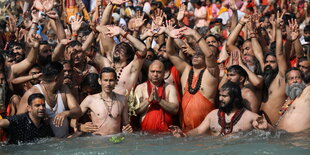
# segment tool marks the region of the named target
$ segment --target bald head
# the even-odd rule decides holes
[[[164,78],[164,65],[161,61],[157,60],[155,60],[150,64],[148,74],[148,78],[150,81],[151,82],[155,85],[157,85],[161,84]]]

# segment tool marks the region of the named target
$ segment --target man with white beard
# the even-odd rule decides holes
[[[286,88],[285,92],[288,97],[286,101],[279,112],[280,116],[281,115],[276,125],[278,129],[282,129],[287,131],[288,132],[299,132],[310,128],[310,112],[309,114],[310,108],[310,86],[306,86],[306,85],[302,79],[302,75],[301,71],[297,68],[292,68],[288,69],[285,75],[286,81]]]

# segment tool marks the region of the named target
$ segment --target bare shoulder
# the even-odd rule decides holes
[[[138,85],[137,84],[136,91],[143,91],[143,90],[146,86],[146,82],[143,83]]]
[[[213,117],[217,116],[219,109],[215,109],[213,110],[206,116],[210,118],[215,118]]]
[[[309,99],[310,97],[310,85],[306,87],[303,91],[301,95],[304,96],[308,97]]]
[[[259,115],[258,114],[246,109],[242,117],[245,118],[253,120],[254,118],[255,120],[259,117],[261,116]]]
[[[117,100],[122,102],[122,103],[127,101],[127,100],[126,96],[113,92],[115,93],[115,98],[116,96]]]
[[[170,83],[165,83],[165,87],[167,87],[164,89],[168,90],[172,90],[170,89],[175,90],[175,88],[174,84]]]

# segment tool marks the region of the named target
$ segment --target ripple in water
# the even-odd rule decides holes
[[[109,154],[124,154],[128,155],[151,154],[165,154],[169,155],[174,154],[225,154],[292,154],[309,154],[310,150],[310,130],[304,132],[292,134],[281,131],[269,131],[253,130],[249,132],[241,132],[228,136],[223,137],[203,136],[180,138],[176,138],[167,133],[154,135],[143,132],[139,132],[124,135],[125,139],[121,144],[113,144],[108,141],[109,137],[91,136],[93,137],[79,137],[72,139],[60,139],[54,138],[46,139],[42,139],[36,143],[16,145],[4,145],[0,146],[0,155],[14,154],[18,155],[23,154],[29,155],[40,154],[72,154],[76,155]]]

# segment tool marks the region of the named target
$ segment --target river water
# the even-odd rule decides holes
[[[65,154],[84,155],[109,154],[140,155],[145,154],[150,155],[167,154],[165,155],[182,154],[199,154],[224,155],[222,154],[237,155],[263,154],[270,155],[310,155],[310,130],[295,134],[287,133],[283,131],[264,131],[254,130],[249,132],[241,132],[231,136],[225,137],[201,136],[196,137],[176,138],[168,134],[160,134],[154,135],[140,132],[124,135],[124,139],[121,143],[115,144],[111,143],[108,137],[93,136],[89,137],[79,137],[71,139],[57,139],[55,138],[43,139],[38,142],[30,144],[14,145],[4,145],[0,146],[0,155],[9,155],[13,154],[20,155],[46,155]]]

